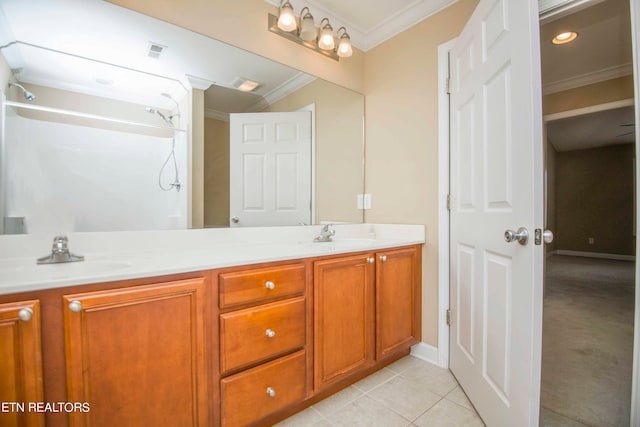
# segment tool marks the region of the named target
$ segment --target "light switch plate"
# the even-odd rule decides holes
[[[371,209],[372,203],[372,195],[369,193],[363,195],[363,205],[365,206],[362,208],[366,210]]]

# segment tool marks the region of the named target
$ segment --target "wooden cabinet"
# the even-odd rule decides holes
[[[314,263],[314,390],[318,392],[373,365],[375,360],[380,361],[408,351],[410,346],[420,341],[421,267],[421,249],[417,246],[365,254],[343,256],[319,260]]]
[[[221,406],[221,425],[228,427],[243,426],[264,423],[264,418],[303,401],[307,395],[307,382],[308,358],[307,354],[308,334],[307,314],[310,307],[306,296],[308,283],[306,263],[296,263],[283,265],[274,265],[263,268],[248,268],[225,271],[218,275],[220,308],[219,329],[220,370],[222,377],[220,382]]]
[[[333,383],[337,382],[374,363],[374,261],[371,255],[360,254],[353,256],[344,256],[316,261],[314,267],[314,390],[318,391]]]
[[[221,381],[221,392],[223,404],[221,414],[223,426],[246,426],[268,415],[297,402],[301,402],[306,397],[304,380],[306,369],[305,351],[300,351],[226,378]]]
[[[73,402],[89,402],[90,412],[69,414],[70,426],[104,426],[161,425],[203,426],[208,424],[208,373],[205,355],[206,348],[204,331],[205,299],[205,279],[197,278],[148,285],[75,294],[64,296],[64,328],[67,386],[67,400]]]
[[[410,247],[397,250],[390,250],[376,253],[376,351],[376,359],[379,360],[400,350],[406,349],[420,340],[421,330],[420,314],[421,296],[421,255],[419,247]]]
[[[126,426],[133,425],[226,426],[269,425],[339,390],[407,353],[411,345],[420,340],[421,247],[413,246],[374,252],[337,255],[152,278],[144,278],[0,296],[0,402],[74,402],[87,405],[68,414],[27,411],[0,412],[0,426]]]
[[[12,405],[4,407],[0,415],[0,425],[9,427],[14,426],[45,426],[45,418],[42,412],[30,411],[26,405],[30,402],[43,402],[43,375],[42,364],[40,303],[36,300],[24,301],[0,304],[0,402]]]

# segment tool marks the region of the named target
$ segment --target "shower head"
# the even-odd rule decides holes
[[[32,101],[36,99],[36,96],[32,93],[28,91],[21,85],[16,83],[8,82],[8,87],[14,86],[22,90],[24,96],[26,100],[31,102]]]
[[[165,116],[162,112],[156,109],[149,107],[148,108],[147,106],[146,111],[152,114],[157,114],[160,118],[161,116],[162,120],[171,125],[172,125],[171,118],[174,116],[169,117]]]

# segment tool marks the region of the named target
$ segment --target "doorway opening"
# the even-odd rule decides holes
[[[540,425],[583,425],[624,426],[630,423],[633,359],[635,268],[635,120],[630,14],[628,0],[597,0],[560,17],[541,19],[541,53],[546,140],[545,173],[545,226],[555,232],[555,239],[546,249],[545,287],[543,311],[542,361]],[[564,31],[574,31],[579,34],[575,41],[566,45],[554,45],[551,41],[555,35]]]

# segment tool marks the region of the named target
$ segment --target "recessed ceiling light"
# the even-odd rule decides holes
[[[558,34],[552,39],[552,43],[557,45],[560,44],[565,44],[570,42],[576,39],[578,35],[578,33],[571,31],[566,31],[568,32],[563,32]]]
[[[232,86],[241,91],[246,92],[250,92],[254,90],[261,85],[260,83],[241,77],[236,77],[231,84]]]

